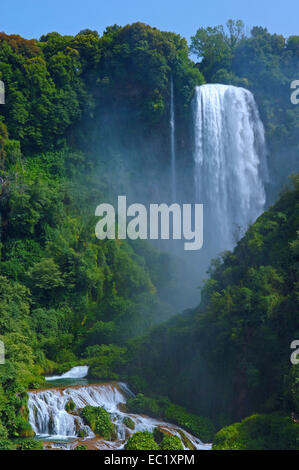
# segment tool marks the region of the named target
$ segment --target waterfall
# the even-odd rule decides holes
[[[176,164],[175,143],[175,123],[174,100],[174,93],[173,78],[171,74],[170,87],[170,133],[171,155],[171,190],[172,202],[176,202]]]
[[[62,437],[68,436],[75,437],[79,435],[80,430],[85,430],[88,437],[95,437],[89,426],[84,426],[82,419],[77,414],[71,414],[66,411],[66,405],[71,399],[75,404],[77,409],[83,408],[87,405],[104,407],[109,413],[114,413],[118,410],[117,406],[121,403],[125,403],[126,401],[124,394],[120,392],[118,388],[111,384],[107,385],[100,385],[76,387],[70,387],[63,389],[52,389],[35,392],[29,392],[28,409],[29,407],[29,421],[35,433],[39,435]]]
[[[266,151],[264,130],[253,95],[248,90],[235,86],[216,84],[207,84],[196,88],[193,104],[194,130],[195,137],[194,148],[194,171],[196,202],[204,203],[205,238],[212,256],[224,250],[233,248],[237,241],[245,232],[249,224],[253,223],[262,212],[265,204],[265,196],[264,183],[266,176]]]
[[[107,383],[106,384],[77,386],[28,392],[29,422],[37,437],[52,441],[69,439],[71,443],[81,435],[85,435],[84,440],[92,439],[96,441],[94,445],[99,449],[123,449],[128,438],[134,433],[140,431],[147,431],[152,432],[158,426],[170,433],[180,438],[185,449],[187,449],[183,441],[182,434],[191,442],[195,449],[211,449],[211,444],[204,444],[198,439],[178,426],[156,419],[141,415],[126,413],[123,408],[126,403],[126,396],[134,396],[125,383]],[[115,426],[117,437],[117,441],[106,441],[95,435],[88,425],[84,423],[78,411],[87,405],[104,407],[108,412]],[[123,420],[129,417],[135,424],[135,430],[130,429]],[[75,406],[73,412],[67,412],[66,405],[71,399]],[[53,443],[54,448],[60,445]]]
[[[59,376],[53,376],[45,377],[46,382],[47,381],[52,381],[64,379],[78,379],[86,377],[88,373],[88,366],[76,366],[71,369],[65,373]]]

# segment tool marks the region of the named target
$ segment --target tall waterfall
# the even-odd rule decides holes
[[[224,250],[233,248],[237,241],[245,232],[249,224],[254,222],[264,209],[265,201],[264,183],[266,174],[266,152],[264,130],[253,95],[246,89],[233,86],[217,84],[207,84],[196,88],[195,97],[193,103],[193,110],[195,134],[194,155],[196,201],[204,204],[205,235],[212,257]]]
[[[95,441],[94,446],[99,449],[120,449],[124,448],[126,441],[134,432],[145,431],[153,432],[156,427],[160,427],[167,432],[180,438],[185,449],[186,438],[195,449],[211,449],[211,444],[203,444],[200,440],[178,426],[156,419],[142,415],[130,414],[124,411],[127,396],[134,396],[125,383],[107,383],[94,385],[75,386],[49,389],[45,390],[31,391],[28,394],[29,421],[37,437],[49,441],[66,440],[75,445],[83,434],[85,442],[91,439]],[[115,426],[117,437],[117,441],[107,441],[95,435],[89,426],[85,424],[80,416],[80,409],[87,405],[104,407],[109,414]],[[135,426],[134,430],[128,427],[125,418],[129,418],[133,421]],[[67,403],[71,401],[76,405],[72,412],[67,411]]]
[[[170,133],[171,155],[171,190],[172,202],[176,202],[176,163],[175,140],[175,123],[174,100],[174,93],[173,78],[171,75],[170,88]]]

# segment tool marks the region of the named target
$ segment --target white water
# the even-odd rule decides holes
[[[253,223],[264,209],[265,201],[264,183],[266,176],[266,151],[264,130],[253,95],[248,90],[234,86],[215,84],[208,84],[197,87],[193,104],[193,109],[195,132],[195,144],[194,157],[196,201],[204,204],[204,218],[206,239],[213,256],[221,251],[232,248],[245,232],[249,224]]]
[[[176,163],[175,140],[175,123],[174,100],[174,93],[173,78],[171,75],[170,88],[170,129],[171,151],[171,186],[172,198],[172,202],[176,202]]]
[[[71,369],[65,373],[59,376],[53,376],[45,377],[46,382],[47,381],[51,381],[63,379],[78,379],[86,377],[88,373],[88,366],[76,366]]]
[[[28,402],[29,412],[29,421],[34,431],[38,437],[51,440],[78,438],[81,429],[84,431],[87,439],[96,437],[93,432],[88,426],[84,424],[78,413],[79,409],[87,405],[104,407],[110,414],[111,418],[115,425],[117,433],[117,440],[113,442],[109,442],[99,438],[96,445],[100,449],[122,449],[131,434],[138,431],[153,431],[155,427],[160,426],[180,438],[179,427],[150,417],[132,414],[128,414],[120,410],[120,405],[126,403],[126,395],[132,393],[125,384],[120,383],[116,384],[107,384],[82,386],[80,387],[70,387],[63,389],[53,389],[29,392],[29,398]],[[210,444],[203,444],[199,439],[184,431],[184,433],[196,449],[210,449]],[[123,422],[125,417],[129,417],[135,422],[135,427],[134,431],[130,430]],[[66,405],[71,400],[77,405],[71,415],[65,409]]]

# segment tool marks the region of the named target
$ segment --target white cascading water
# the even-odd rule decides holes
[[[54,381],[64,379],[80,379],[86,377],[88,373],[88,366],[76,366],[71,369],[65,373],[59,376],[53,376],[45,377],[46,382],[47,381]]]
[[[109,413],[116,427],[117,441],[106,441],[99,438],[96,443],[96,447],[100,449],[122,449],[131,434],[140,431],[147,431],[151,432],[158,426],[181,438],[180,431],[182,431],[196,449],[211,449],[211,444],[204,444],[197,438],[177,426],[142,415],[129,414],[121,411],[121,405],[125,404],[127,395],[133,395],[125,383],[109,383],[98,385],[76,386],[58,389],[52,389],[29,392],[28,406],[29,410],[29,421],[37,437],[53,441],[61,439],[75,439],[83,432],[85,439],[96,438],[93,432],[87,425],[86,426],[77,411],[87,405],[104,407]],[[134,432],[123,423],[125,417],[130,417],[135,423]],[[74,402],[75,408],[72,413],[68,413],[65,408],[70,399]],[[61,444],[53,444],[53,448],[58,446]]]
[[[195,168],[195,182],[196,202],[204,203],[204,218],[206,239],[213,256],[223,250],[232,249],[251,223],[262,213],[265,203],[265,195],[264,184],[266,177],[266,150],[264,130],[254,98],[251,92],[242,88],[228,85],[214,84],[206,84],[196,88],[195,96],[193,102],[193,110],[195,134],[194,164]]]
[[[175,141],[175,123],[174,100],[174,91],[173,78],[171,75],[170,88],[170,126],[171,160],[171,188],[172,202],[176,202],[176,164]]]

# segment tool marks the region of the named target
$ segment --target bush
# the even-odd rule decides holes
[[[143,432],[138,432],[131,436],[128,440],[125,446],[126,451],[127,450],[159,450],[159,446],[158,445],[155,441],[153,435],[147,431]]]
[[[87,450],[87,446],[86,445],[82,445],[82,443],[80,446],[80,444],[76,446],[75,449],[76,450]]]
[[[212,422],[207,418],[188,413],[184,408],[177,405],[171,405],[166,409],[165,416],[166,418],[182,427],[201,439],[202,441],[207,442],[212,441],[214,434],[214,427]]]
[[[235,423],[222,429],[216,434],[213,446],[213,450],[238,450],[242,449],[249,450],[299,450],[299,424],[294,422],[288,417],[283,417],[277,414],[261,415],[256,414],[246,418],[240,423]]]
[[[0,439],[0,450],[15,450],[16,448],[16,446],[14,442],[10,440],[2,439]]]
[[[1,422],[0,423],[0,440],[6,439],[8,434],[7,431],[7,430]]]
[[[66,404],[65,406],[65,410],[68,412],[70,412],[74,410],[76,406],[74,402],[72,401],[74,400],[69,400]]]
[[[43,446],[42,442],[34,439],[25,439],[19,443],[18,448],[20,450],[43,450]]]
[[[136,397],[127,399],[128,408],[133,412],[141,414],[147,414],[155,417],[159,417],[164,416],[165,407],[171,404],[167,398],[162,398],[156,399],[147,397],[140,392]]]
[[[89,405],[82,409],[80,414],[85,421],[91,428],[94,432],[102,437],[106,440],[116,440],[116,434],[115,427],[111,420],[108,412],[104,408],[100,407],[93,407]]]
[[[129,417],[125,417],[123,420],[123,424],[129,428],[129,429],[134,430],[135,428],[135,422]]]
[[[28,421],[27,422],[24,418],[18,417],[17,417],[16,421],[18,426],[17,429],[18,435],[21,437],[34,437],[35,434],[31,426]]]
[[[214,427],[212,422],[207,418],[188,413],[183,407],[173,404],[165,397],[160,397],[156,399],[147,397],[140,393],[136,397],[128,399],[127,404],[130,411],[141,414],[147,414],[154,417],[165,418],[171,422],[184,428],[205,442],[211,442],[214,435]]]
[[[179,437],[170,435],[164,435],[164,436],[159,446],[161,450],[184,450],[183,446]]]

